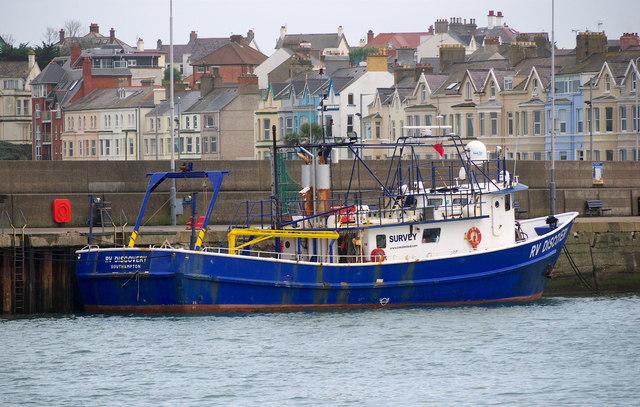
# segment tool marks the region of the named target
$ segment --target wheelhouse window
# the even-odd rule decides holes
[[[439,228],[431,228],[423,230],[422,239],[422,243],[434,243],[439,241],[440,237],[441,229]]]

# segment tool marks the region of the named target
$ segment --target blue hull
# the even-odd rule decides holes
[[[160,313],[187,312],[229,312],[364,308],[427,305],[449,305],[532,300],[541,297],[573,223],[573,218],[550,233],[515,246],[495,251],[480,251],[455,257],[429,259],[409,262],[387,263],[319,264],[184,250],[132,248],[87,250],[78,252],[77,278],[86,311],[113,313],[121,312]]]

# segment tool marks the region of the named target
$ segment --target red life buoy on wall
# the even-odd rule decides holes
[[[56,223],[66,223],[71,221],[72,217],[72,213],[70,200],[66,199],[55,199],[53,202],[53,218]]]
[[[386,255],[383,249],[377,248],[371,251],[371,261],[374,262],[381,262],[386,260]]]
[[[482,239],[481,233],[479,229],[476,227],[472,227],[467,231],[466,238],[470,243],[474,249],[478,246]]]

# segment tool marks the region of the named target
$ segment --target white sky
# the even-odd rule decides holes
[[[370,28],[374,33],[387,32],[414,32],[425,31],[438,19],[456,17],[466,19],[475,18],[478,26],[486,26],[488,10],[503,11],[503,22],[521,32],[551,31],[552,0],[531,1],[507,0],[480,1],[462,0],[397,0],[393,1],[369,0],[253,0],[173,0],[173,27],[174,45],[187,43],[191,30],[197,31],[199,37],[224,37],[234,34],[245,34],[250,29],[254,30],[257,42],[263,53],[271,55],[281,26],[286,24],[288,33],[333,33],[342,25],[349,44],[356,47]],[[108,36],[112,26],[116,31],[116,37],[133,46],[139,37],[144,39],[146,48],[155,48],[157,39],[169,45],[169,0],[112,0],[99,2],[68,0],[0,0],[0,36],[11,35],[16,45],[27,42],[34,46],[41,45],[47,26],[59,30],[67,20],[78,20],[83,26],[84,35],[92,22],[99,25],[101,34]],[[640,0],[555,0],[555,38],[559,48],[575,48],[575,30],[605,31],[609,39],[618,39],[624,32],[640,32]]]

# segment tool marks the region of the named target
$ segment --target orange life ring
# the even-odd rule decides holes
[[[371,251],[371,261],[374,262],[381,262],[386,260],[386,255],[383,249],[377,248]]]
[[[466,238],[472,246],[474,249],[478,246],[482,239],[481,233],[479,229],[476,227],[472,227],[467,231]]]

